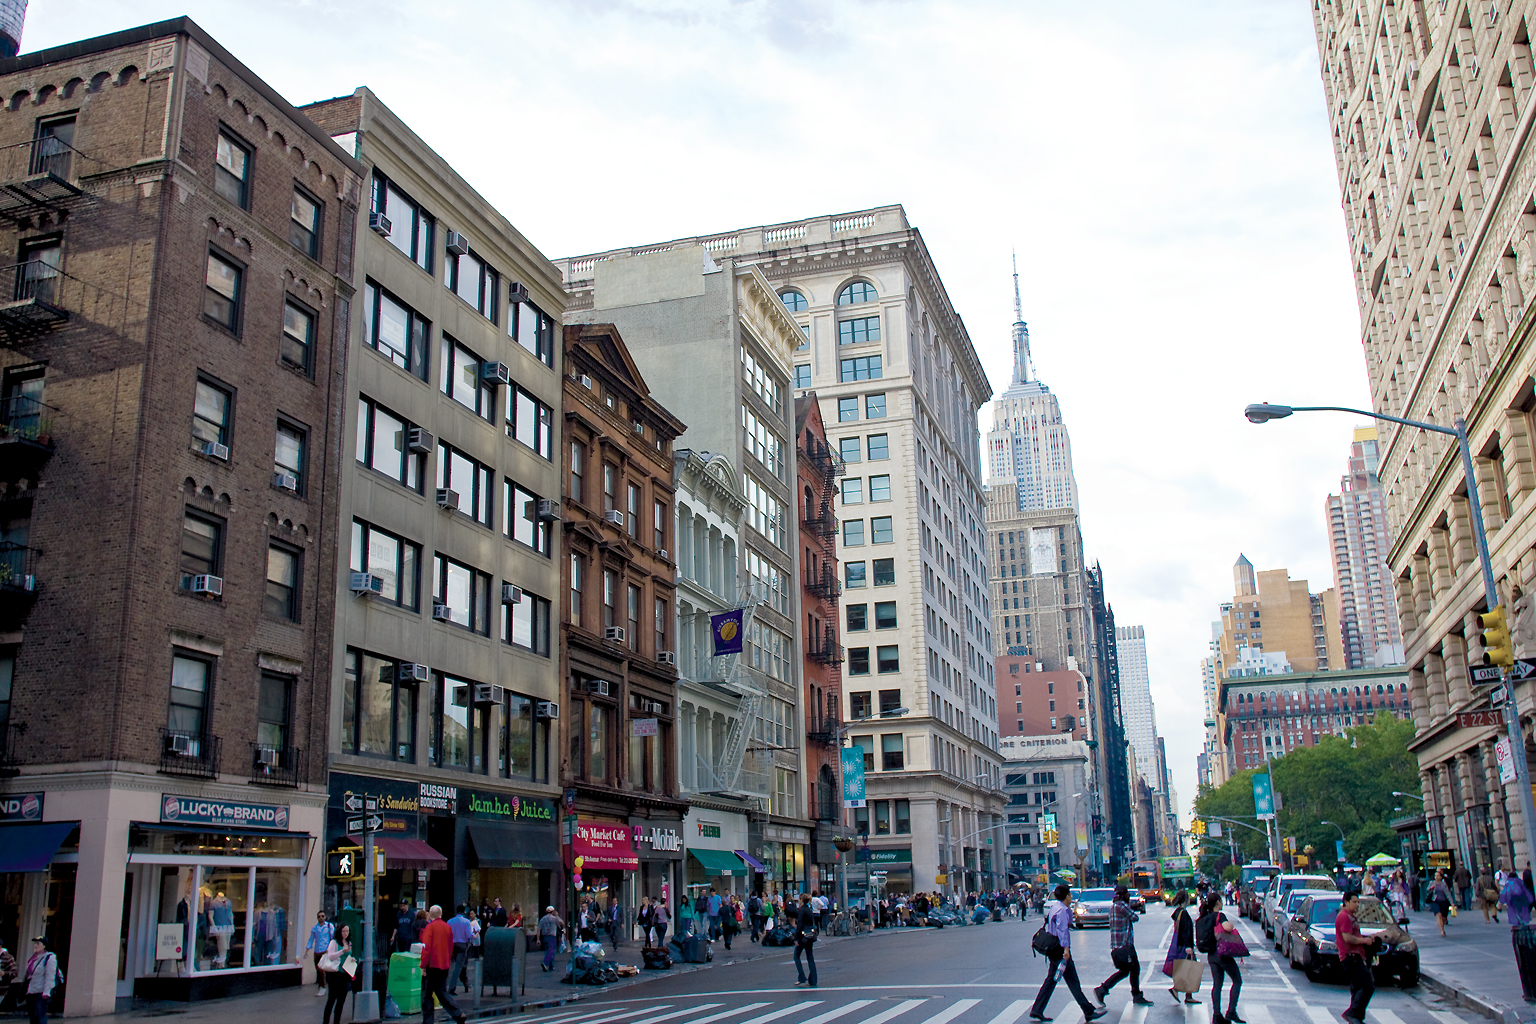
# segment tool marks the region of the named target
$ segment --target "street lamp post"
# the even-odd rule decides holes
[[[847,802],[839,794],[840,816],[839,821],[844,834],[833,841],[838,853],[839,909],[846,912],[848,908],[846,869],[845,856],[853,847],[853,842],[847,835]],[[834,739],[839,755],[838,775],[842,777],[841,759],[844,739],[850,729],[877,719],[902,717],[910,713],[910,709],[905,706],[880,711],[876,714],[853,719],[836,727]]]
[[[1340,834],[1339,849],[1339,861],[1343,862],[1347,859],[1345,855],[1344,844],[1346,840],[1345,834],[1341,826],[1329,820],[1321,820],[1319,824],[1329,825],[1336,828]]]
[[[1290,416],[1293,412],[1322,411],[1343,412],[1453,436],[1458,444],[1485,591],[1485,602],[1490,612],[1501,604],[1488,547],[1476,475],[1464,418],[1457,415],[1452,428],[1353,408],[1328,406],[1302,407],[1259,403],[1246,406],[1245,415],[1251,423],[1260,424]],[[1507,699],[1503,709],[1516,775],[1516,788],[1523,814],[1528,864],[1536,855],[1536,801],[1533,797],[1530,773],[1511,673],[1506,667],[1502,674]]]

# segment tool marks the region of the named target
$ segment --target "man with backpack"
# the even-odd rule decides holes
[[[753,942],[758,942],[762,935],[764,922],[763,901],[759,892],[753,892],[749,901],[747,909],[750,917],[750,937]]]
[[[1035,952],[1043,952],[1048,961],[1048,971],[1029,1013],[1030,1020],[1045,1022],[1053,1019],[1044,1013],[1058,981],[1058,974],[1064,979],[1070,992],[1082,1010],[1087,1023],[1105,1015],[1109,1011],[1091,1004],[1083,993],[1075,965],[1071,958],[1071,934],[1070,887],[1063,882],[1057,886],[1054,893],[1055,903],[1047,913],[1047,921],[1031,942]]]
[[[55,987],[63,982],[63,973],[53,952],[49,950],[46,938],[40,936],[33,939],[33,952],[27,963],[25,978],[25,987],[31,1024],[47,1024],[48,1005]]]

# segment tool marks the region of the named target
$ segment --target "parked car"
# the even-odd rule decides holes
[[[1311,981],[1317,982],[1339,972],[1340,962],[1335,933],[1335,921],[1342,904],[1342,896],[1334,894],[1314,894],[1304,898],[1291,916],[1288,956],[1292,967],[1304,970]],[[1387,946],[1373,957],[1373,972],[1378,984],[1397,983],[1406,988],[1417,984],[1420,977],[1419,954],[1416,943],[1406,929],[1393,921],[1390,910],[1375,896],[1362,896],[1357,917],[1362,936],[1376,936],[1389,927],[1399,927],[1402,939]]]
[[[1291,918],[1305,898],[1312,895],[1325,895],[1334,890],[1302,888],[1293,888],[1282,897],[1276,910],[1272,924],[1274,946],[1276,950],[1288,953],[1287,947]]]
[[[1110,888],[1084,889],[1077,894],[1072,908],[1073,916],[1072,922],[1075,927],[1082,928],[1092,925],[1109,926],[1110,906],[1113,900],[1114,889]]]
[[[1239,914],[1258,922],[1261,916],[1264,896],[1273,880],[1271,876],[1263,876],[1251,880],[1239,893]]]
[[[1326,875],[1294,874],[1283,874],[1276,876],[1271,886],[1266,890],[1264,898],[1262,923],[1266,936],[1273,937],[1276,918],[1276,910],[1281,900],[1291,889],[1298,888],[1331,891],[1336,891],[1337,887],[1332,878]]]

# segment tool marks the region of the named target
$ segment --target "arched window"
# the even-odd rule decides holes
[[[804,295],[797,290],[790,289],[780,293],[781,302],[791,311],[803,311],[808,308],[808,303]]]
[[[835,303],[839,306],[857,304],[875,301],[878,294],[872,285],[864,281],[855,281],[847,285],[839,294]]]

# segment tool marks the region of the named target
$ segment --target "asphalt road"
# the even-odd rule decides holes
[[[607,992],[589,989],[580,1003],[524,1014],[517,1019],[534,1024],[833,1024],[1029,1024],[1026,1015],[1045,972],[1045,959],[1033,956],[1028,941],[1042,921],[1037,915],[1022,923],[1016,920],[960,928],[895,930],[817,943],[818,988],[795,987],[796,973],[787,948],[739,963],[716,942],[714,966]],[[1311,983],[1273,954],[1255,924],[1242,922],[1252,955],[1244,964],[1244,986],[1238,1012],[1251,1024],[1337,1024],[1348,1003],[1347,986]],[[1123,981],[1108,995],[1105,1024],[1205,1024],[1209,1019],[1209,972],[1200,1005],[1175,1004],[1160,969],[1169,934],[1168,915],[1155,904],[1135,932],[1149,1006],[1133,1006],[1128,983]],[[1371,1004],[1368,1019],[1383,1024],[1483,1024],[1483,1018],[1444,1003],[1424,989],[1380,988]],[[1074,954],[1086,993],[1112,973],[1105,928],[1074,932]],[[1059,984],[1047,1013],[1066,1024],[1083,1019],[1064,986]],[[762,951],[748,943],[737,943],[737,950]]]

